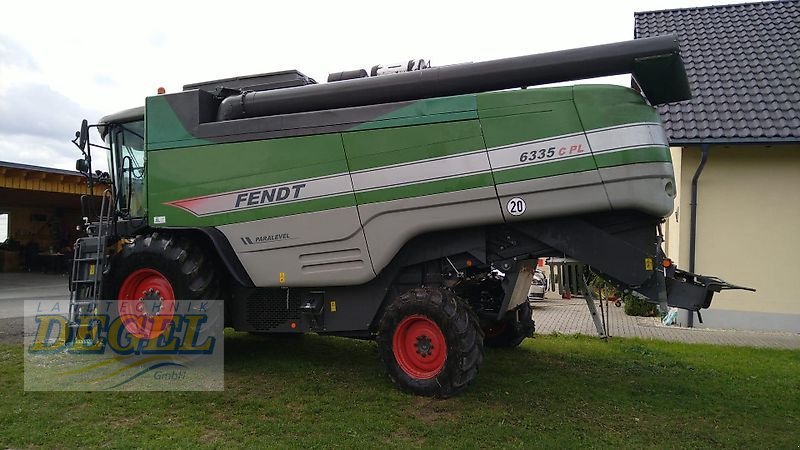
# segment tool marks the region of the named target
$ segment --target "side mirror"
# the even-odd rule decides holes
[[[88,138],[89,133],[88,128],[88,123],[86,119],[82,119],[81,128],[79,132],[76,132],[76,138],[78,146],[82,151],[86,149],[86,145]]]
[[[85,159],[78,159],[75,166],[76,170],[82,173],[88,173],[89,169],[89,165],[87,160]]]

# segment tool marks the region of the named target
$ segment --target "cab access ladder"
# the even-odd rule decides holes
[[[112,219],[114,211],[113,195],[110,189],[106,189],[103,193],[98,221],[95,227],[89,227],[90,231],[88,236],[80,238],[75,243],[72,267],[70,277],[70,300],[67,319],[70,331],[65,337],[66,342],[70,342],[74,339],[84,339],[93,335],[91,327],[80,323],[80,316],[94,314],[99,309],[102,293],[103,274],[107,263],[106,250],[108,238],[112,229]]]

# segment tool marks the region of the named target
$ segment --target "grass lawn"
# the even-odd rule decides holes
[[[0,346],[0,447],[154,447],[158,445],[236,447],[487,447],[656,447],[797,448],[800,444],[800,351],[771,350],[682,344],[614,338],[608,344],[590,337],[550,336],[528,340],[514,351],[488,351],[480,375],[465,395],[445,401],[408,396],[396,391],[382,372],[374,343],[310,336],[299,339],[263,337],[227,333],[225,392],[63,393],[23,393],[22,346]]]

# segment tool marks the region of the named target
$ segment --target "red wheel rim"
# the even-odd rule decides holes
[[[126,329],[131,335],[141,339],[152,339],[161,335],[171,323],[175,309],[175,297],[173,289],[167,278],[157,270],[146,268],[137,270],[126,277],[119,290],[117,305],[120,318]]]
[[[422,315],[412,315],[402,320],[395,330],[393,337],[393,353],[400,368],[410,376],[416,379],[431,379],[441,372],[446,361],[447,349],[445,338],[440,328],[434,321]]]

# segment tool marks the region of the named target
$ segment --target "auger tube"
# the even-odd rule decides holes
[[[368,105],[483,92],[629,73],[634,73],[636,64],[648,58],[679,56],[678,36],[673,34],[662,36],[587,47],[473,63],[458,64],[384,76],[354,79],[324,84],[316,84],[268,91],[248,92],[231,96],[223,100],[218,111],[217,121]],[[667,100],[676,101],[691,97],[682,64],[677,57],[682,79],[662,81],[675,84],[674,94]]]

